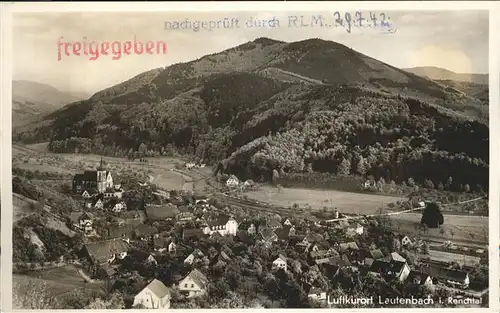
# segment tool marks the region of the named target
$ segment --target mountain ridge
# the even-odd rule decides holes
[[[430,177],[435,184],[445,181],[451,173],[456,176],[457,186],[467,184],[487,189],[488,149],[488,109],[482,102],[458,90],[381,62],[338,43],[315,38],[289,43],[263,37],[232,48],[191,61],[149,71],[93,95],[90,99],[73,103],[47,116],[40,122],[16,130],[15,139],[27,142],[50,141],[49,148],[56,152],[102,153],[120,156],[169,154],[173,150],[194,156],[211,164],[223,164],[224,170],[246,177],[271,180],[270,173],[277,168],[289,173],[312,171],[354,174],[359,172],[399,182],[412,178],[422,182]],[[450,169],[436,173],[436,157]],[[451,169],[464,167],[468,176],[461,176]],[[368,164],[366,171],[356,169],[360,162]],[[395,159],[399,153],[408,166],[399,163]],[[462,140],[455,140],[459,133]]]
[[[42,83],[26,80],[13,80],[12,85],[13,124],[17,125],[21,125],[25,123],[29,123],[37,120],[44,115],[53,112],[69,103],[85,99],[81,97],[89,97],[81,93],[74,94],[62,91],[50,85]]]
[[[420,67],[403,68],[403,70],[413,73],[417,75],[429,77],[430,79],[437,80],[448,80],[489,85],[489,74],[465,73],[457,73],[443,68],[432,66],[422,66]]]

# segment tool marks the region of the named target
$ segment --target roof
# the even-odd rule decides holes
[[[204,289],[206,288],[208,284],[208,280],[206,276],[197,269],[192,270],[187,276],[188,277],[194,282],[202,289]]]
[[[427,274],[422,272],[411,270],[407,278],[409,282],[416,284],[424,284],[428,277],[431,277]]]
[[[289,238],[289,234],[290,232],[291,226],[285,225],[276,230],[276,235],[277,233],[278,238],[284,240]]]
[[[377,250],[371,250],[370,253],[371,258],[377,260],[375,259],[380,259],[384,258],[384,255],[380,249],[375,249]]]
[[[230,216],[229,215],[221,214],[222,215],[218,215],[216,219],[212,219],[206,222],[210,226],[219,226],[226,225],[229,220],[230,220]]]
[[[134,232],[139,235],[143,235],[154,234],[158,233],[158,229],[156,227],[145,224],[140,224],[135,227]]]
[[[402,268],[406,265],[406,261],[404,261],[392,260],[390,263],[392,268],[394,272],[399,273],[401,272]]]
[[[151,220],[161,220],[169,218],[173,218],[179,213],[179,209],[174,205],[169,203],[170,204],[160,205],[152,205],[146,206],[145,210],[146,212],[147,218]]]
[[[274,231],[272,229],[268,228],[264,228],[259,231],[259,234],[264,241],[266,241],[270,240],[274,237],[276,237],[276,235]]]
[[[277,255],[279,256],[273,261],[277,261],[279,259],[283,261],[284,262],[288,261],[287,260],[285,256],[281,254]]]
[[[305,238],[308,242],[312,243],[313,242],[322,242],[324,239],[322,235],[320,234],[314,233],[310,233],[312,234],[308,234]]]
[[[391,259],[395,261],[404,262],[406,262],[406,259],[402,257],[399,253],[395,252],[392,252],[391,255]]]
[[[329,264],[336,265],[340,267],[349,266],[351,266],[351,263],[347,256],[343,255],[342,257],[339,256],[330,258]]]
[[[111,238],[117,238],[129,235],[133,232],[134,227],[135,226],[126,224],[127,225],[121,226],[112,226],[108,227],[108,237]]]
[[[145,288],[147,288],[153,292],[157,297],[162,298],[163,298],[170,293],[169,289],[160,281],[156,279],[155,279],[149,283]]]
[[[83,175],[82,176],[83,180],[90,181],[97,181],[97,171],[84,171]]]
[[[310,252],[310,256],[314,259],[320,258],[324,258],[330,256],[332,256],[336,254],[334,251],[330,250],[320,250],[316,251],[312,251]]]
[[[433,277],[444,279],[457,282],[463,282],[468,275],[468,273],[466,272],[448,269],[443,268],[433,264],[429,264],[427,268],[427,274]]]
[[[348,242],[346,243],[342,243],[340,244],[340,248],[341,252],[343,252],[349,249],[354,250],[359,250],[359,248],[356,242]]]
[[[391,270],[391,264],[388,262],[383,261],[379,260],[374,260],[369,269],[369,272],[376,273],[384,275],[387,275]]]
[[[120,239],[112,239],[103,241],[90,243],[85,244],[85,247],[91,257],[96,259],[100,263],[105,263],[109,259],[115,254],[128,251],[130,247],[128,243]]]
[[[101,266],[104,271],[105,271],[106,275],[111,276],[112,276],[117,272],[113,269],[115,268],[112,268],[110,264],[106,263],[105,263]]]
[[[277,228],[281,227],[281,225],[280,221],[279,221],[275,219],[271,219],[267,221],[266,222],[266,226],[270,228]]]
[[[202,230],[197,228],[192,228],[190,229],[183,229],[183,238],[185,238],[200,237],[204,235],[204,234]]]

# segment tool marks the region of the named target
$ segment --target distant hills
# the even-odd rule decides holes
[[[418,67],[408,68],[402,69],[409,72],[420,76],[427,77],[433,80],[447,80],[472,83],[485,85],[489,84],[489,74],[479,74],[457,73],[442,68],[429,66],[427,67]]]
[[[72,103],[46,116],[39,121],[14,129],[14,140],[30,143],[50,141],[49,148],[57,152],[100,153],[125,157],[135,152],[148,155],[169,154],[174,150],[219,166],[220,170],[236,174],[241,178],[270,179],[275,169],[287,175],[316,172],[349,175],[369,175],[389,181],[402,182],[411,178],[417,182],[444,183],[453,175],[453,185],[458,189],[467,184],[472,188],[487,188],[489,147],[488,108],[482,101],[452,86],[396,68],[335,42],[316,39],[288,43],[267,38],[259,38],[236,47],[195,60],[145,72],[122,83],[97,93],[89,99]]]
[[[23,80],[14,80],[12,93],[13,121],[14,126],[22,125],[36,120],[45,114],[50,113],[60,108],[69,103],[85,99],[90,96],[82,93],[72,93],[64,92],[46,84]]]

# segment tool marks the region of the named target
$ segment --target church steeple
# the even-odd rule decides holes
[[[100,164],[98,168],[96,168],[100,171],[103,171],[104,169],[104,164],[103,159],[101,156]]]

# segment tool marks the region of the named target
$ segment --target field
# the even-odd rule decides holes
[[[85,170],[97,167],[102,156],[90,154],[58,154],[46,152],[46,144],[35,144],[37,145],[19,146],[13,146],[13,167],[35,171],[49,172],[70,175],[76,174]],[[154,183],[163,188],[170,190],[179,189],[192,190],[195,184],[191,181],[191,177],[182,172],[173,170],[177,164],[183,164],[183,161],[175,158],[165,157],[149,159],[147,164],[122,158],[110,157],[102,157],[107,164],[107,168],[113,172],[123,173],[133,171],[151,175]]]
[[[98,291],[102,291],[102,284],[97,283],[93,284],[85,282],[82,276],[78,272],[76,267],[72,265],[67,265],[67,266],[45,270],[39,271],[28,272],[28,274],[13,274],[13,284],[17,290],[17,292],[22,291],[30,292],[34,285],[39,285],[46,284],[46,292],[52,297],[59,297],[78,288],[84,288]]]
[[[289,207],[296,204],[302,207],[309,205],[314,210],[319,210],[326,206],[338,208],[338,211],[343,213],[368,214],[373,214],[377,213],[379,208],[385,207],[390,203],[394,203],[398,201],[405,200],[403,197],[374,195],[375,194],[363,194],[339,191],[331,190],[317,190],[293,188],[283,188],[279,193],[276,187],[266,186],[262,186],[258,191],[250,191],[244,194],[250,198],[258,201],[267,202],[278,206]]]
[[[420,223],[421,214],[417,213],[403,213],[401,214],[393,215],[390,217],[393,222],[394,229],[406,234],[418,235],[431,240],[443,241],[444,240],[450,240],[459,244],[463,244],[482,247],[488,243],[488,218],[484,217],[459,215],[444,215],[444,223],[441,227],[445,234],[441,234],[440,229],[430,229],[425,233],[418,229],[417,227]]]
[[[448,262],[456,262],[462,265],[470,266],[474,266],[478,264],[480,262],[480,258],[478,257],[460,254],[446,252],[433,250],[429,250],[429,256],[433,261]]]

